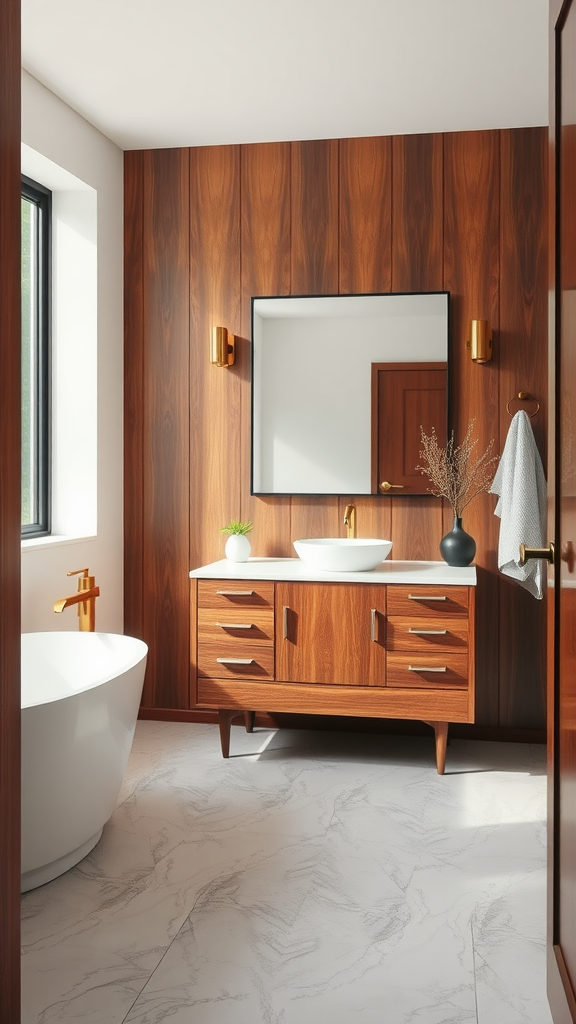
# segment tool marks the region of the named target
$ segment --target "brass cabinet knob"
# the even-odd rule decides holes
[[[386,492],[392,489],[404,489],[404,485],[396,485],[391,483],[387,481],[383,481],[380,485],[381,491]]]
[[[542,559],[547,561],[553,565],[554,559],[554,543],[550,542],[549,547],[545,548],[530,548],[523,544],[520,545],[519,552],[520,552],[519,565],[524,566],[529,559]]]

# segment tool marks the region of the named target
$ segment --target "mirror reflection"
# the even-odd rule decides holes
[[[436,420],[423,424],[427,432],[439,420],[439,436],[445,435],[448,347],[448,292],[430,293],[295,297],[254,297],[252,303],[252,493],[264,495],[356,495],[380,493],[426,493],[425,481],[417,475],[408,480],[414,437],[419,437],[421,411],[433,407]],[[417,379],[382,371],[394,369],[392,363],[409,370],[408,364],[420,364],[414,370],[443,372],[444,385],[439,386],[436,374],[433,391],[444,388],[444,395],[422,398],[409,383],[400,402],[394,392],[396,380]],[[399,469],[382,463],[383,450],[404,451],[404,480],[390,480],[397,488],[381,488],[384,473],[396,474]]]

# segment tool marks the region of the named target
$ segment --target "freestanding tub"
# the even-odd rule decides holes
[[[42,632],[22,634],[22,836],[21,889],[22,893],[47,882],[68,870],[86,856],[99,840],[104,826],[115,807],[133,738],[145,672],[147,645],[138,639],[122,635],[84,632]]]

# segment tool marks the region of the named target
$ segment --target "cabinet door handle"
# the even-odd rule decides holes
[[[371,609],[371,640],[378,643],[378,628],[377,609]]]
[[[247,665],[255,663],[253,658],[248,659],[238,658],[217,658],[216,661],[221,664],[242,665]]]
[[[408,671],[413,672],[417,672],[421,673],[426,672],[437,672],[441,673],[443,672],[447,672],[447,666],[416,666],[408,665]]]
[[[242,629],[244,630],[248,630],[253,628],[253,624],[235,623],[226,623],[216,622],[215,625],[220,627],[224,629],[233,629],[238,630]]]
[[[418,629],[410,627],[408,631],[409,633],[419,635],[446,635],[448,631],[445,629]]]
[[[448,600],[447,596],[419,595],[409,594],[408,597],[409,599],[417,601],[441,601],[443,602]]]
[[[283,606],[283,639],[288,639],[289,631],[289,612],[290,610],[289,606]]]
[[[253,596],[254,592],[253,590],[241,591],[222,590],[218,590],[216,595],[227,596]]]

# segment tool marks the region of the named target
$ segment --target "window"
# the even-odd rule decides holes
[[[22,260],[21,264],[22,300],[22,536],[44,535],[50,533],[50,429],[49,406],[50,354],[50,310],[51,192],[40,184],[23,177],[21,191]]]

